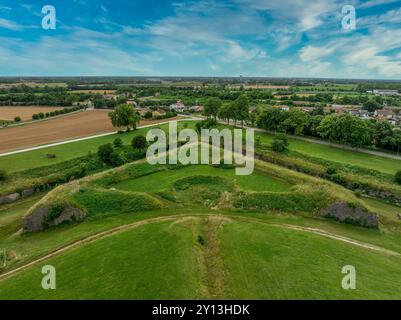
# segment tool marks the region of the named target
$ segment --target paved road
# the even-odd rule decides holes
[[[390,159],[401,160],[401,156],[394,154],[378,151],[368,149],[360,148],[355,148],[345,145],[330,142],[316,139],[291,135],[287,135],[293,139],[299,140],[325,145],[336,148],[364,153]],[[242,127],[248,129],[253,129],[258,132],[263,132],[272,134],[273,132],[268,131],[263,129],[251,127],[247,126]],[[205,117],[198,116],[193,118],[198,120],[205,119]],[[227,124],[227,121],[217,120],[223,124]],[[230,121],[230,125],[234,125],[234,121]],[[241,127],[237,122],[237,127],[243,128]]]

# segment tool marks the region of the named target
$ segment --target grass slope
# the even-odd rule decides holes
[[[159,223],[146,225],[138,229],[109,237],[83,247],[51,260],[45,263],[55,266],[57,273],[57,290],[44,291],[41,287],[41,266],[35,267],[22,273],[16,277],[0,282],[0,299],[149,299],[175,299],[196,298],[198,280],[197,278],[195,257],[192,247],[195,240],[190,230],[178,224]]]
[[[289,139],[289,149],[306,155],[327,160],[345,164],[353,165],[369,169],[377,170],[377,171],[390,174],[395,174],[401,167],[401,161],[399,160],[390,159],[363,153],[346,150],[310,142],[293,139]],[[261,142],[270,146],[273,140],[273,135],[257,133],[261,138]]]
[[[4,280],[0,280],[0,299],[187,299],[196,298],[273,299],[385,299],[401,299],[401,277],[398,272],[401,258],[383,254],[310,233],[231,218],[227,219],[219,216],[204,218],[183,217],[175,221],[146,224],[138,228],[108,237],[67,252]],[[42,278],[41,267],[49,263],[57,268],[57,290],[46,291],[41,289],[40,284]],[[349,291],[341,289],[341,268],[345,265],[354,265],[357,273],[357,289]],[[203,239],[202,244],[198,240],[200,235]]]
[[[319,236],[311,234],[252,223],[231,223],[226,226],[221,233],[222,253],[229,276],[227,280],[233,294],[232,298],[241,299],[401,299],[401,294],[399,288],[401,284],[401,277],[398,271],[401,261],[400,257],[390,257]],[[353,265],[356,269],[356,290],[342,290],[341,281],[344,276],[341,272],[343,265]]]

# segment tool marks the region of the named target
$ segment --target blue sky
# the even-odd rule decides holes
[[[389,0],[233,0],[174,1],[160,0],[0,0],[0,76],[151,76],[240,76],[364,78],[401,79],[401,1]],[[41,28],[42,17],[41,10],[44,5],[54,5],[57,15],[57,30],[45,30]],[[344,30],[341,23],[343,16],[341,10],[344,5],[353,5],[356,9],[357,23],[356,30]]]

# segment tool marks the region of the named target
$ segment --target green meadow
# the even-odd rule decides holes
[[[157,165],[153,167],[142,160],[61,185],[49,191],[0,207],[0,248],[6,249],[7,263],[2,267],[0,255],[0,299],[401,299],[401,277],[398,272],[401,266],[401,221],[397,216],[401,211],[399,207],[374,199],[367,199],[337,184],[278,166],[268,162],[256,161],[255,171],[249,176],[236,176],[234,167],[200,165],[180,166]],[[134,135],[146,134],[147,129],[140,129],[134,132],[112,135],[0,158],[0,167],[13,172],[64,162],[96,151],[99,145],[111,142],[118,136],[128,145]],[[320,159],[372,169],[392,175],[400,165],[398,161],[291,139],[289,150]],[[86,213],[82,221],[71,221],[36,232],[22,233],[22,220],[44,206],[54,207],[67,204]],[[324,218],[320,213],[333,202],[345,202],[351,207],[359,207],[377,215],[380,227],[369,229]],[[43,265],[54,265],[57,273],[57,290],[43,290],[41,286]],[[344,275],[340,272],[345,265],[353,265],[357,271],[356,290],[345,290],[340,286]],[[261,134],[262,143],[268,147],[272,136]],[[45,158],[48,153],[56,154],[56,159]],[[195,122],[188,122],[188,126],[193,127]]]
[[[397,299],[401,299],[399,268],[401,258],[389,256],[316,235],[255,222],[219,216],[195,217],[188,215],[169,222],[149,223],[132,230],[113,235],[70,251],[58,257],[51,259],[0,282],[0,299],[6,299]],[[43,290],[40,285],[42,277],[41,268],[45,264],[50,264],[57,269],[57,290]],[[357,271],[357,290],[343,290],[341,286],[343,275],[341,271],[345,264],[354,265]],[[204,243],[199,243],[199,236],[203,239]]]
[[[298,152],[305,155],[335,162],[357,166],[364,168],[376,170],[385,173],[394,175],[397,171],[401,169],[401,160],[396,160],[354,151],[347,150],[311,142],[293,139],[289,139],[289,150]],[[273,140],[273,135],[256,133],[261,137],[261,143],[270,146]]]

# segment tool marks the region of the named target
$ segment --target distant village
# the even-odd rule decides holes
[[[373,113],[363,109],[361,105],[343,105],[332,103],[334,104],[326,104],[323,108],[324,115],[332,113],[343,114],[347,113],[351,115],[364,119],[374,119],[382,121],[386,121],[395,126],[401,126],[401,109],[398,107],[389,106],[385,105],[382,109],[375,110]],[[139,114],[144,118],[154,117],[153,118],[165,116],[167,112],[184,113],[203,113],[203,105],[187,106],[180,100],[178,100],[174,103],[167,106],[162,105],[158,106],[140,107],[136,101],[137,100],[131,98],[126,99],[126,103],[135,106]],[[302,111],[310,113],[316,110],[317,104],[313,102],[305,101],[292,101],[292,105],[273,105],[273,107],[288,111],[293,107]],[[366,92],[378,96],[389,96],[396,97],[401,95],[397,90],[373,90]],[[106,93],[102,95],[105,100],[117,100],[122,97],[127,97],[123,94]],[[94,108],[94,103],[90,99],[77,104],[84,105],[89,109]],[[250,113],[257,112],[257,107],[250,107]]]

